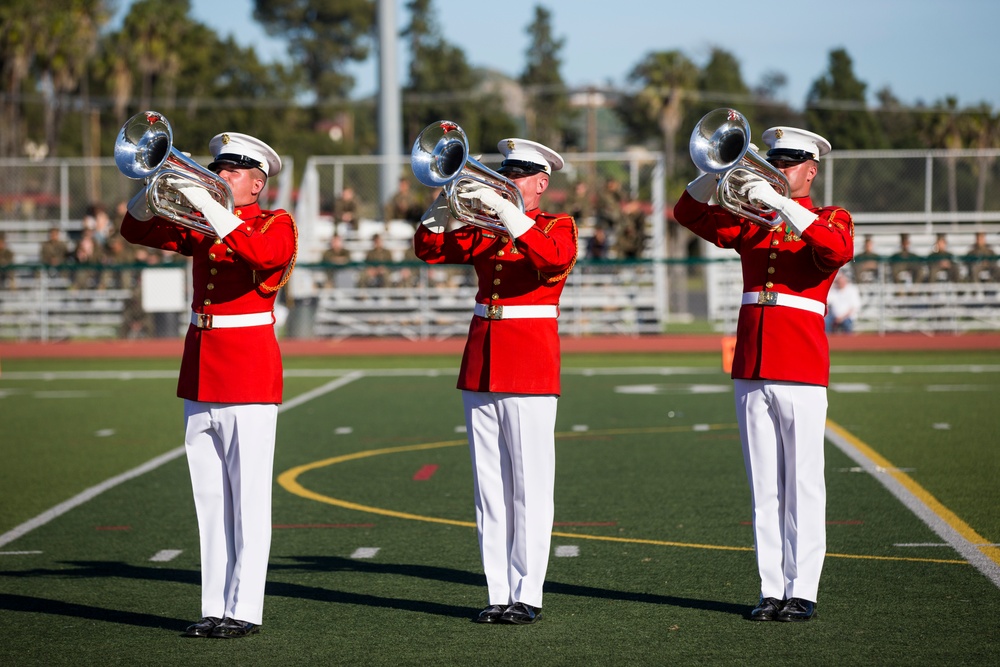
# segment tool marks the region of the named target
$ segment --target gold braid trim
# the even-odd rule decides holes
[[[846,209],[840,208],[831,208],[826,218],[827,223],[840,229],[844,229],[844,225],[835,219],[836,214],[841,211],[848,217],[848,227],[851,239],[854,240],[854,225],[852,216]],[[812,246],[812,256],[814,264],[817,268],[826,273],[831,273],[840,269],[839,267],[831,269],[819,261],[816,252],[816,248]]]
[[[284,287],[290,278],[297,259],[298,245],[298,233],[297,228],[290,214],[284,211],[270,217],[260,230],[260,233],[264,233],[275,219],[283,215],[288,216],[292,226],[294,238],[294,248],[292,257],[278,285],[272,287],[262,282],[258,287],[262,291],[268,293],[273,293]]]
[[[565,216],[561,215],[551,216],[545,215],[551,218],[543,231],[547,234],[558,220],[566,218],[571,222],[574,250],[574,256],[568,268],[563,272],[554,276],[549,276],[540,272],[539,275],[545,278],[545,282],[550,284],[558,282],[566,278],[575,266],[578,255],[578,229],[572,216]]]

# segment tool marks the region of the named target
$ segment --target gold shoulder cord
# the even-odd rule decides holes
[[[568,268],[563,272],[554,276],[548,276],[539,272],[539,275],[545,278],[545,283],[555,283],[566,278],[574,267],[578,256],[578,229],[572,216],[553,216],[544,229],[545,234],[549,232],[558,220],[565,219],[569,220],[572,228],[573,244],[577,250]]]
[[[283,215],[287,215],[292,224],[294,239],[294,248],[293,255],[278,285],[272,287],[262,282],[258,287],[262,292],[272,293],[277,291],[283,287],[288,281],[294,268],[296,262],[298,249],[298,234],[297,227],[290,215],[286,212],[282,212],[274,215],[269,218],[259,232],[264,233],[275,219]]]

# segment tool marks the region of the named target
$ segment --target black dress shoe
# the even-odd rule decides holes
[[[539,620],[541,616],[541,609],[519,602],[515,602],[504,611],[501,617],[501,621],[505,623],[518,624],[532,624]]]
[[[478,616],[473,621],[477,623],[494,624],[499,622],[506,608],[504,605],[490,605],[481,611]]]
[[[782,608],[783,602],[775,598],[769,597],[765,598],[761,597],[757,605],[750,613],[750,620],[759,621],[771,621],[776,620]]]
[[[815,603],[801,598],[796,598],[792,597],[785,603],[777,617],[779,621],[794,622],[801,622],[810,620],[813,616],[815,612]]]
[[[210,637],[215,638],[242,638],[260,632],[260,626],[252,623],[241,621],[227,617],[211,631]]]
[[[189,637],[209,637],[213,629],[221,623],[222,619],[215,617],[203,617],[200,621],[189,626],[185,631],[184,636]]]

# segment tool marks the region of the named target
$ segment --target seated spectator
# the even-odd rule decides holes
[[[416,255],[412,245],[407,247],[402,260],[403,265],[396,274],[395,285],[399,287],[417,287],[420,282],[420,270],[422,267],[422,262]]]
[[[925,267],[921,257],[910,250],[910,240],[908,234],[904,233],[900,235],[900,248],[889,259],[889,267],[894,282],[912,284],[922,281]]]
[[[102,256],[102,264],[106,267],[102,273],[99,287],[111,289],[133,289],[138,282],[136,271],[132,269],[118,267],[127,267],[135,262],[135,246],[125,241],[120,235],[116,234],[109,238]]]
[[[386,205],[385,218],[386,222],[393,220],[404,220],[414,225],[418,224],[427,206],[412,191],[410,181],[404,177],[400,179],[397,192],[392,196]]]
[[[378,288],[387,286],[389,282],[389,271],[386,264],[394,262],[391,253],[386,247],[380,234],[375,234],[372,238],[373,247],[367,253],[365,257],[366,265],[359,282],[359,287]]]
[[[586,182],[581,180],[575,183],[572,192],[565,203],[564,210],[574,217],[578,227],[586,226],[594,222],[594,205],[589,186]]]
[[[62,239],[62,232],[58,227],[54,227],[49,230],[48,239],[41,244],[39,257],[41,263],[49,267],[58,267],[62,266],[66,263],[69,252],[67,244]]]
[[[349,251],[343,246],[343,239],[339,234],[335,234],[330,238],[329,246],[322,255],[321,262],[328,265],[345,265],[351,263],[351,256]],[[326,286],[331,287],[336,286],[337,278],[339,271],[337,268],[329,268],[326,272]]]
[[[98,267],[102,264],[101,248],[95,240],[93,230],[86,228],[82,230],[81,235],[71,255],[72,262],[76,268],[73,275],[73,287],[77,289],[91,289],[97,287],[99,274],[92,267]]]
[[[99,245],[103,246],[114,231],[113,226],[103,204],[96,202],[89,205],[82,220],[82,228],[85,230],[91,230],[94,241]]]
[[[841,269],[837,275],[828,295],[827,303],[826,330],[830,333],[852,333],[854,329],[854,322],[861,310],[861,297],[859,288],[851,280],[847,271]]]
[[[615,230],[615,249],[618,259],[636,259],[642,255],[646,241],[645,218],[641,203],[635,200],[624,199],[622,203],[622,209],[618,224]]]
[[[975,282],[994,282],[1000,280],[1000,265],[998,265],[998,257],[994,249],[988,245],[985,232],[977,232],[974,243],[968,250],[964,258],[966,263],[968,280]]]
[[[627,198],[621,187],[621,183],[615,179],[608,179],[603,190],[598,194],[596,206],[596,224],[615,231],[620,225],[623,215],[623,209]]]
[[[947,249],[947,239],[945,234],[938,234],[932,252],[928,255],[927,276],[928,282],[954,282],[959,280],[960,274],[960,266],[953,254]]]
[[[864,238],[863,252],[855,256],[854,261],[854,269],[859,283],[873,283],[878,281],[879,265],[883,258],[875,252],[873,239],[871,235],[866,235]]]
[[[342,225],[346,228],[353,229],[357,229],[359,222],[359,202],[352,187],[348,186],[343,189],[339,197],[335,200],[333,217],[335,225]]]
[[[594,228],[592,235],[587,239],[586,248],[586,259],[593,261],[602,261],[608,259],[609,245],[607,233],[603,227],[598,226]]]
[[[11,249],[7,247],[6,240],[6,232],[0,230],[0,287],[6,288],[12,284],[13,280],[13,274],[6,268],[14,264],[14,255]]]

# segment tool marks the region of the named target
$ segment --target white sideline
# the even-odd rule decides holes
[[[149,472],[183,455],[185,450],[182,445],[139,466],[102,482],[51,508],[0,536],[0,548],[90,500],[111,488]],[[296,397],[279,406],[278,413],[298,406],[308,401],[339,388],[364,376],[364,371],[355,371]]]
[[[995,586],[1000,587],[1000,566],[981,551],[976,544],[972,543],[891,475],[885,473],[861,451],[854,446],[833,429],[827,428],[825,433],[826,439],[855,461],[890,492],[907,508],[920,519],[950,546],[992,582]]]

